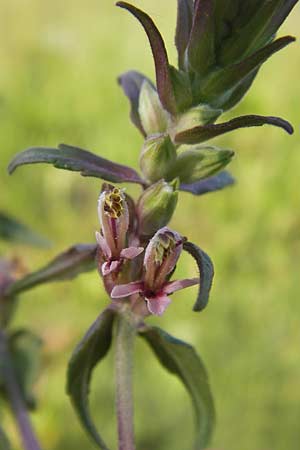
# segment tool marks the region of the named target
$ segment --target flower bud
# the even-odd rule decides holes
[[[178,196],[178,180],[168,183],[163,180],[161,180],[148,188],[142,195],[139,200],[137,207],[137,212],[139,219],[139,226],[140,234],[144,236],[152,236],[158,229],[167,225],[171,218],[176,207]]]
[[[160,101],[158,94],[154,87],[145,79],[141,88],[139,99],[139,114],[142,125],[145,132],[147,136],[158,133],[162,133],[166,131],[168,123],[168,117],[167,113],[163,108]]]
[[[140,158],[140,166],[143,173],[147,179],[153,183],[154,182],[164,178],[167,171],[170,166],[175,162],[176,158],[176,150],[169,136],[170,135],[161,134],[160,135],[152,136],[145,141]]]
[[[220,149],[216,147],[208,147],[197,145],[179,154],[176,161],[170,169],[167,175],[168,180],[175,177],[179,178],[181,183],[187,184],[192,183],[211,176],[225,167],[231,160],[234,154],[234,152],[230,150]]]
[[[177,134],[196,127],[205,125],[210,123],[214,123],[218,117],[223,113],[222,109],[215,109],[207,104],[201,104],[196,107],[190,109],[179,117],[179,119],[176,124],[171,133],[175,135]]]

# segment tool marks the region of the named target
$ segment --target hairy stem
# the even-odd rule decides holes
[[[134,340],[136,331],[134,326],[126,316],[120,315],[117,320],[116,343],[116,400],[118,424],[119,450],[135,450],[134,437],[133,412],[133,390],[132,383],[133,361],[133,356]]]
[[[15,420],[22,440],[24,450],[42,450],[32,428],[26,406],[24,402],[11,359],[4,332],[0,330],[0,361],[1,365],[0,369],[3,377],[4,385],[8,400]]]

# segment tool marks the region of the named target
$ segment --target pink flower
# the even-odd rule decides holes
[[[150,241],[146,249],[144,260],[144,272],[142,280],[122,285],[115,286],[111,293],[111,298],[118,298],[127,297],[134,294],[140,294],[146,301],[149,312],[155,315],[162,315],[171,301],[169,296],[176,291],[200,283],[198,278],[170,281],[169,280],[175,268],[183,247],[184,238],[177,233],[165,227],[157,232]]]
[[[127,241],[127,233],[129,225],[129,216],[128,207],[123,192],[118,188],[106,183],[98,201],[98,213],[101,226],[101,232],[96,232],[96,239],[102,252],[105,261],[102,265],[101,270],[103,276],[119,270],[124,260],[131,260],[140,254],[144,249],[141,247],[126,247]]]

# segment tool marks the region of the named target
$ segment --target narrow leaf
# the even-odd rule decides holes
[[[169,70],[169,65],[167,53],[164,42],[160,33],[153,21],[146,13],[126,2],[120,1],[116,5],[127,10],[137,18],[143,27],[148,37],[152,51],[155,65],[157,86],[158,93],[162,104],[166,110],[172,114],[176,114],[176,104],[171,80]]]
[[[190,184],[181,184],[179,190],[189,192],[195,195],[201,195],[212,192],[216,191],[221,190],[235,183],[234,179],[227,171],[223,171],[216,175]]]
[[[17,281],[9,285],[5,293],[6,296],[14,296],[19,294],[22,292],[44,283],[72,279],[81,273],[89,271],[96,267],[95,258],[97,246],[92,244],[79,244],[74,246],[73,246],[63,253],[59,255],[43,268],[24,277]]]
[[[10,450],[11,448],[10,444],[6,435],[0,426],[0,450]]]
[[[198,266],[199,271],[200,275],[200,286],[198,295],[197,300],[194,306],[194,311],[202,311],[207,305],[212,284],[214,275],[214,269],[213,264],[209,256],[202,250],[194,244],[190,242],[186,242],[183,246],[184,250],[188,252],[195,260]]]
[[[193,11],[194,9],[193,0],[178,0],[177,15],[177,21],[175,41],[176,46],[178,54],[178,65],[180,69],[185,69],[185,53],[189,40],[192,27],[193,17]]]
[[[291,36],[285,36],[264,47],[242,61],[238,63],[217,71],[210,77],[207,82],[202,85],[201,93],[204,102],[206,101],[214,106],[219,106],[219,100],[223,101],[222,97],[228,92],[233,89],[253,71],[259,67],[275,53],[279,51],[291,43],[295,41],[295,38]]]
[[[112,328],[114,317],[114,312],[107,308],[97,319],[92,325],[82,340],[76,348],[73,353],[68,366],[67,381],[67,392],[70,397],[75,410],[83,427],[99,447],[103,450],[109,450],[99,434],[91,418],[89,410],[88,398],[92,373],[97,364],[104,358],[110,348],[112,337]]]
[[[45,247],[49,245],[49,242],[32,231],[26,226],[13,218],[1,212],[0,213],[0,239],[15,242],[32,245],[34,246]]]
[[[290,123],[281,118],[269,116],[249,115],[241,116],[220,124],[211,124],[197,127],[178,133],[175,137],[175,139],[178,144],[194,144],[203,142],[224,134],[235,130],[241,128],[254,127],[266,125],[271,125],[282,128],[289,134],[293,134],[293,128]]]
[[[245,7],[245,14],[247,18],[244,23],[237,27],[236,31],[232,35],[232,37],[225,42],[220,60],[220,64],[225,65],[242,57],[249,56],[261,47],[267,44],[273,37],[282,23],[288,15],[297,2],[298,0],[287,1],[277,0],[268,0],[270,1],[261,2],[255,9],[255,14],[249,15],[247,4]]]
[[[83,149],[63,144],[59,144],[58,148],[36,147],[30,148],[16,155],[7,168],[10,175],[21,165],[41,163],[53,164],[56,168],[73,171],[79,171],[82,176],[87,176],[101,178],[107,181],[116,182],[129,182],[142,184],[142,181],[138,174],[131,168],[112,162]]]
[[[136,71],[128,71],[120,76],[118,79],[118,83],[122,88],[125,94],[128,98],[130,102],[131,108],[130,116],[133,123],[140,131],[145,137],[146,134],[143,128],[140,118],[138,110],[139,106],[139,100],[141,88],[145,79],[150,85],[152,85],[151,81],[147,77],[140,73]]]
[[[205,75],[207,71],[215,62],[214,21],[215,21],[213,0],[195,0],[195,5],[193,23],[188,46],[188,61],[191,68],[201,76]]]
[[[25,403],[29,409],[34,409],[36,404],[33,392],[34,385],[39,375],[41,366],[41,350],[42,342],[40,338],[28,330],[20,330],[10,335],[8,343],[12,361],[15,371],[18,383],[20,387]]]
[[[200,450],[206,448],[211,438],[215,422],[215,413],[213,400],[206,371],[204,365],[192,346],[171,336],[159,328],[145,326],[140,329],[140,336],[144,338],[148,343],[164,368],[179,378],[182,382],[190,395],[194,408],[196,429],[195,450]]]

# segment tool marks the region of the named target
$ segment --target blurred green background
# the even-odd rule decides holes
[[[277,128],[268,127],[238,131],[217,140],[218,145],[236,150],[236,157],[230,169],[239,182],[233,188],[198,198],[182,193],[172,226],[205,249],[213,258],[216,270],[215,281],[209,307],[200,315],[191,311],[196,292],[195,288],[174,295],[172,304],[164,317],[148,321],[194,344],[206,363],[215,397],[217,412],[217,427],[211,448],[223,450],[299,450],[300,434],[299,286],[300,232],[300,153],[299,132],[300,110],[300,54],[299,41],[274,57],[264,66],[246,99],[223,119],[245,113],[279,115],[291,121],[295,127],[295,135],[290,137]],[[112,0],[82,2],[77,0],[0,0],[0,150],[0,181],[1,209],[15,216],[49,238],[55,244],[49,251],[1,245],[1,252],[7,255],[20,255],[28,269],[33,270],[73,242],[92,242],[98,225],[96,204],[101,182],[47,166],[21,167],[11,179],[6,172],[6,166],[16,152],[35,145],[55,146],[63,142],[87,148],[105,157],[138,168],[138,153],[143,140],[128,119],[128,104],[115,80],[121,72],[134,68],[154,77],[151,53],[142,30],[129,14],[115,8]],[[90,450],[93,446],[81,429],[65,394],[65,370],[70,353],[89,325],[108,301],[96,273],[80,276],[75,282],[49,285],[24,294],[14,324],[31,327],[44,338],[45,345],[43,373],[36,388],[40,410],[33,416],[33,421],[45,450]],[[176,379],[162,370],[142,341],[138,342],[136,350],[135,390],[137,450],[185,450],[191,448],[193,425],[188,396]],[[106,441],[115,449],[113,355],[96,370],[92,387],[91,404],[93,413]],[[171,61],[176,59],[173,41],[176,0],[135,0],[136,4],[152,14],[166,39]],[[298,6],[280,32],[299,36],[300,11]],[[195,272],[194,262],[185,255],[179,264],[178,276],[192,276]],[[0,417],[7,432],[14,437],[15,449],[20,449],[12,421],[5,415]],[[137,195],[139,189],[128,186],[128,192]]]

